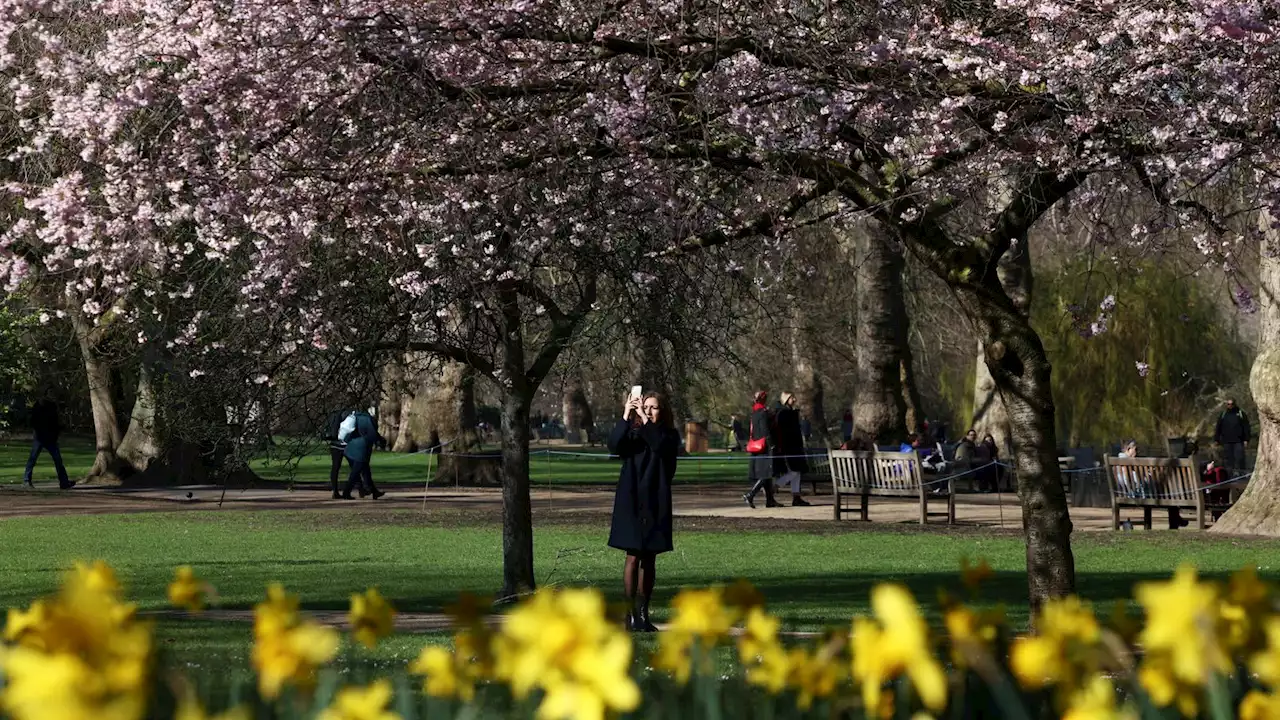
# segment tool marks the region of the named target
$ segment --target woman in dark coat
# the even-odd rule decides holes
[[[656,555],[673,550],[672,533],[672,496],[671,485],[675,472],[680,443],[669,404],[660,394],[650,393],[641,398],[629,398],[624,407],[623,419],[617,422],[608,440],[609,451],[622,459],[623,464],[616,490],[608,545],[626,552],[624,571],[624,591],[632,607],[627,619],[628,629],[655,633],[656,627],[650,622],[649,605],[655,584]]]
[[[810,504],[800,497],[800,485],[803,474],[808,472],[808,468],[800,415],[795,408],[796,399],[793,394],[784,392],[781,396],[782,404],[775,417],[776,434],[778,443],[773,453],[773,474],[781,479],[782,484],[791,484],[792,506],[806,506]]]
[[[987,433],[980,444],[976,446],[974,454],[974,464],[982,469],[978,471],[978,483],[980,492],[994,492],[998,490],[999,478],[999,466],[995,464],[999,458],[998,447],[991,433]]]
[[[743,496],[744,501],[754,509],[754,497],[763,488],[766,495],[766,507],[779,507],[774,497],[775,466],[773,456],[773,451],[777,444],[773,416],[766,406],[767,394],[764,390],[756,393],[750,419],[749,441],[765,439],[764,448],[751,454],[749,478],[753,483],[751,490]]]

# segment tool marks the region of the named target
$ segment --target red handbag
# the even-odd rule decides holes
[[[763,453],[766,449],[767,439],[762,437],[763,438],[750,439],[746,445],[746,449],[749,454],[758,454]],[[751,429],[751,434],[754,435],[754,427],[752,424]]]

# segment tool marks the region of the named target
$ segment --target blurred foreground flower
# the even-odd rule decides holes
[[[353,637],[367,648],[372,649],[377,645],[378,640],[390,636],[393,630],[395,610],[380,594],[376,588],[370,588],[365,593],[352,595],[349,616]]]
[[[300,618],[297,598],[286,593],[282,585],[274,583],[268,587],[268,600],[255,606],[254,634],[255,640],[250,659],[258,675],[259,691],[265,698],[276,699],[285,683],[291,683],[304,690],[314,686],[316,669],[333,658],[337,653],[340,641],[337,630]]]
[[[167,593],[170,604],[187,609],[190,613],[199,613],[203,608],[209,586],[197,578],[191,566],[179,566],[175,572],[175,577],[168,587]]]
[[[872,589],[871,604],[876,620],[859,617],[854,620],[852,636],[852,671],[854,679],[861,684],[864,705],[869,713],[881,709],[883,685],[905,673],[926,708],[936,712],[946,706],[946,677],[941,666],[932,654],[929,644],[927,627],[909,591],[899,585],[883,584]]]
[[[386,709],[392,697],[392,686],[388,679],[380,679],[363,688],[349,687],[341,689],[330,707],[324,710],[317,716],[317,720],[400,720],[401,716]]]
[[[1232,667],[1230,658],[1216,635],[1218,620],[1218,592],[1212,584],[1199,582],[1194,568],[1185,565],[1178,568],[1170,581],[1140,583],[1135,590],[1135,597],[1147,612],[1146,623],[1139,637],[1146,653],[1137,677],[1157,706],[1175,705],[1184,716],[1193,717],[1198,713],[1200,692],[1215,672],[1228,673]]]
[[[632,641],[617,622],[606,617],[604,598],[594,589],[557,590],[544,588],[510,612],[494,640],[495,676],[509,684],[515,697],[523,699],[535,688],[545,691],[537,714],[542,719],[572,718],[579,720],[600,720],[609,712],[628,712],[637,708],[640,700],[639,688],[630,676]]]
[[[152,651],[152,630],[150,624],[135,621],[135,606],[122,602],[120,585],[111,567],[99,561],[89,565],[78,562],[66,576],[59,595],[34,602],[27,612],[10,609],[3,638],[14,645],[0,649],[0,668],[6,679],[0,698],[0,707],[15,720],[54,718],[102,718],[106,720],[131,720],[142,717],[146,709]]]

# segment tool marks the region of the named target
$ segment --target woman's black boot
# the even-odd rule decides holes
[[[658,628],[651,622],[649,612],[649,604],[648,600],[643,600],[637,613],[638,627],[638,631],[649,633],[658,632]]]

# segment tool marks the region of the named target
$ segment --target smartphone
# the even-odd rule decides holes
[[[637,399],[641,397],[643,393],[643,388],[639,385],[631,386],[630,397]]]

